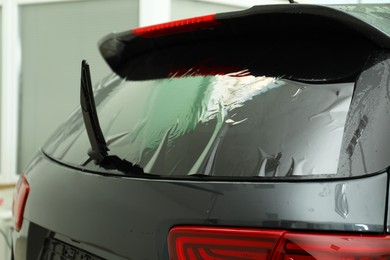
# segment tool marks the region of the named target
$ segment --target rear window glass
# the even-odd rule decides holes
[[[335,8],[353,15],[362,20],[367,22],[381,30],[389,35],[390,35],[390,25],[389,27],[390,20],[390,4],[366,4],[362,5],[338,5],[332,6]]]
[[[193,75],[186,77],[141,81],[125,81],[113,75],[96,88],[96,101],[102,129],[110,149],[110,153],[140,165],[146,173],[168,176],[202,175],[232,177],[268,177],[332,175],[337,173],[344,128],[354,88],[354,83],[322,84],[305,84],[281,78],[250,75],[244,71],[226,75],[208,76]],[[76,112],[58,133],[49,141],[44,150],[56,158],[73,164],[84,165],[88,160],[87,152],[90,146],[84,128],[80,113]],[[91,161],[87,167],[95,167]]]

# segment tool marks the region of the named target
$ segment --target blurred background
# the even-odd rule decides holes
[[[79,101],[80,61],[86,58],[91,66],[92,79],[95,83],[111,72],[98,52],[97,43],[107,33],[125,31],[136,27],[194,16],[239,10],[255,5],[270,4],[288,4],[289,0],[128,0],[0,0],[0,61],[0,183],[0,260],[9,259],[9,251],[11,220],[12,190],[20,172],[23,171],[34,154],[56,128],[78,105]],[[295,0],[300,3],[329,4],[390,3],[390,0]]]

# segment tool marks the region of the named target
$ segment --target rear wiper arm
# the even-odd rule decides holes
[[[105,169],[115,169],[125,173],[144,174],[143,169],[137,165],[123,159],[121,159],[117,156],[108,154],[109,150],[100,126],[97,114],[96,109],[92,87],[90,72],[88,63],[83,59],[81,69],[80,102],[84,123],[91,146],[91,148],[88,152],[90,159],[94,161],[96,164]]]

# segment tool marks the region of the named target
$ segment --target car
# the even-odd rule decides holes
[[[390,5],[349,5],[327,6],[290,4],[285,5],[256,6],[242,11],[208,15],[139,28],[106,36],[99,43],[100,52],[113,72],[92,88],[93,70],[85,60],[81,62],[80,107],[57,130],[32,160],[17,184],[14,201],[13,259],[28,259],[173,259],[332,259],[375,260],[390,259],[389,169],[390,161]]]

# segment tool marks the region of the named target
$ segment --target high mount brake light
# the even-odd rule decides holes
[[[16,186],[14,195],[13,204],[13,215],[15,227],[16,231],[19,231],[21,229],[23,221],[24,210],[27,199],[30,189],[30,187],[25,176],[21,176]]]
[[[274,230],[243,229],[235,228],[191,227],[174,227],[169,234],[169,247],[171,260],[218,260],[226,259],[255,260],[285,260],[289,259],[300,260],[326,260],[330,259],[341,260],[390,260],[390,236],[359,235],[349,234],[315,234]]]
[[[167,35],[184,32],[194,31],[200,29],[212,28],[213,27],[220,24],[215,18],[215,14],[210,15],[202,16],[192,18],[179,20],[160,24],[133,29],[132,32],[134,35],[145,38],[149,38]]]

